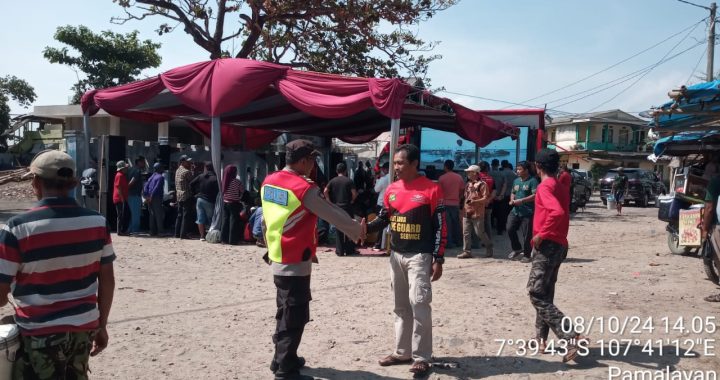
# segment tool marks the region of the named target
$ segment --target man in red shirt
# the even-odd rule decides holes
[[[568,319],[553,303],[556,283],[560,266],[566,257],[568,250],[567,236],[569,228],[569,193],[566,187],[556,179],[559,166],[559,155],[555,150],[543,149],[536,154],[535,165],[541,180],[535,199],[535,211],[533,219],[533,242],[534,254],[527,287],[532,304],[536,310],[536,337],[543,352],[551,328],[560,340],[552,344],[563,356],[563,363],[575,359],[578,353],[578,345],[587,345],[586,341],[575,332]]]
[[[130,210],[128,202],[129,192],[129,184],[126,173],[127,173],[128,165],[125,161],[121,160],[116,163],[117,170],[114,181],[113,202],[115,205],[117,217],[117,234],[121,236],[127,235],[130,221]]]
[[[444,194],[444,205],[446,214],[447,232],[448,241],[446,248],[455,248],[463,245],[462,231],[460,224],[459,208],[461,199],[463,195],[465,185],[463,177],[453,171],[454,167],[454,161],[450,160],[446,160],[444,164],[444,174],[440,176],[438,182]]]
[[[430,305],[432,298],[431,282],[441,278],[446,239],[445,214],[443,204],[443,194],[440,186],[418,173],[420,151],[415,145],[406,144],[399,147],[393,158],[393,164],[399,180],[390,184],[384,195],[384,206],[376,219],[367,225],[367,233],[378,232],[390,224],[391,248],[391,279],[394,296],[395,330],[395,347],[394,352],[378,362],[383,366],[414,363],[409,370],[419,376],[426,374],[430,368],[429,361],[432,355],[432,318]]]

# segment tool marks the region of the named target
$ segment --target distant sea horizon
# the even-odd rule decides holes
[[[469,165],[476,164],[475,159],[475,150],[461,150],[441,149],[422,149],[420,157],[420,167],[423,169],[432,164],[436,169],[441,170],[445,161],[449,159],[455,161],[455,170],[465,170]],[[507,160],[515,167],[517,163],[516,160],[516,149],[480,149],[480,160],[490,162],[494,159],[503,160]],[[520,149],[520,160],[525,160],[527,155],[527,149]]]

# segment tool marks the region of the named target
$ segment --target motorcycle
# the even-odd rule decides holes
[[[693,248],[679,245],[679,227],[676,222],[671,221],[666,225],[667,239],[667,244],[669,249],[671,253],[678,255],[689,255]]]
[[[700,248],[696,248],[679,245],[679,217],[674,209],[687,208],[698,208],[702,205],[689,205],[680,199],[672,197],[659,197],[659,204],[658,218],[663,221],[667,222],[666,228],[667,236],[667,242],[670,252],[677,255],[698,255],[702,258],[704,270],[708,279],[716,284],[720,284],[720,256],[712,247],[708,239],[705,240]]]
[[[690,203],[682,198],[674,195],[669,196],[658,196],[658,219],[667,223],[666,227],[667,237],[667,244],[671,253],[678,255],[688,255],[693,251],[693,247],[681,246],[679,243],[679,210],[683,209],[687,209],[691,207]]]
[[[588,200],[585,191],[579,192],[573,190],[571,198],[570,211],[574,214],[580,208],[584,208],[586,205]]]
[[[705,241],[702,247],[701,255],[703,260],[703,265],[707,278],[711,281],[716,284],[720,284],[720,256],[718,252],[715,252],[708,237]]]
[[[571,189],[570,191],[571,195],[570,212],[573,213],[577,212],[577,210],[581,208],[585,208],[589,198],[588,194],[591,194],[587,186],[581,177],[575,171],[571,172],[572,177],[571,184]]]

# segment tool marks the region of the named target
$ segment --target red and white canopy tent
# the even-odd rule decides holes
[[[283,65],[244,59],[221,59],[187,65],[170,70],[155,77],[111,88],[87,91],[80,102],[85,116],[84,131],[89,142],[89,118],[101,109],[112,115],[147,122],[163,122],[179,118],[187,121],[200,132],[211,139],[211,153],[215,167],[220,167],[220,147],[239,145],[246,149],[255,149],[274,140],[281,132],[341,138],[345,142],[360,143],[370,141],[383,131],[391,130],[391,158],[394,153],[401,127],[420,126],[452,132],[483,147],[495,140],[509,136],[518,137],[519,131],[517,127],[489,116],[494,111],[476,111],[418,89],[399,79],[362,78],[295,70]],[[538,124],[543,125],[544,110],[500,111],[503,116],[530,116],[539,118]]]

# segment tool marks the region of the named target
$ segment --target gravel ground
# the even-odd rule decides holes
[[[506,236],[495,236],[496,258],[455,259],[458,250],[449,251],[442,279],[433,284],[434,357],[439,361],[457,364],[457,368],[435,368],[429,379],[530,378],[607,378],[615,371],[719,371],[720,365],[719,305],[702,301],[702,297],[720,290],[705,279],[699,258],[670,255],[666,245],[664,224],[656,219],[656,208],[626,208],[626,215],[619,218],[596,202],[571,220],[569,257],[561,268],[554,302],[570,317],[583,318],[586,326],[593,319],[588,352],[575,363],[563,364],[560,355],[536,355],[520,352],[517,341],[532,337],[535,314],[525,291],[529,265],[504,258],[509,249]],[[274,349],[270,338],[274,328],[274,289],[268,267],[260,260],[264,251],[257,247],[212,245],[198,241],[115,236],[117,290],[109,327],[111,339],[108,349],[90,362],[94,379],[270,379],[268,367]],[[336,257],[331,249],[323,248],[318,252],[320,263],[313,268],[311,321],[307,326],[299,352],[308,360],[305,373],[327,379],[412,379],[407,366],[379,367],[376,360],[390,352],[393,342],[393,318],[387,257]],[[0,221],[20,209],[23,204],[0,200]],[[642,348],[651,340],[654,352]],[[684,326],[675,326],[678,319],[684,319]],[[3,316],[13,312],[4,306]]]

